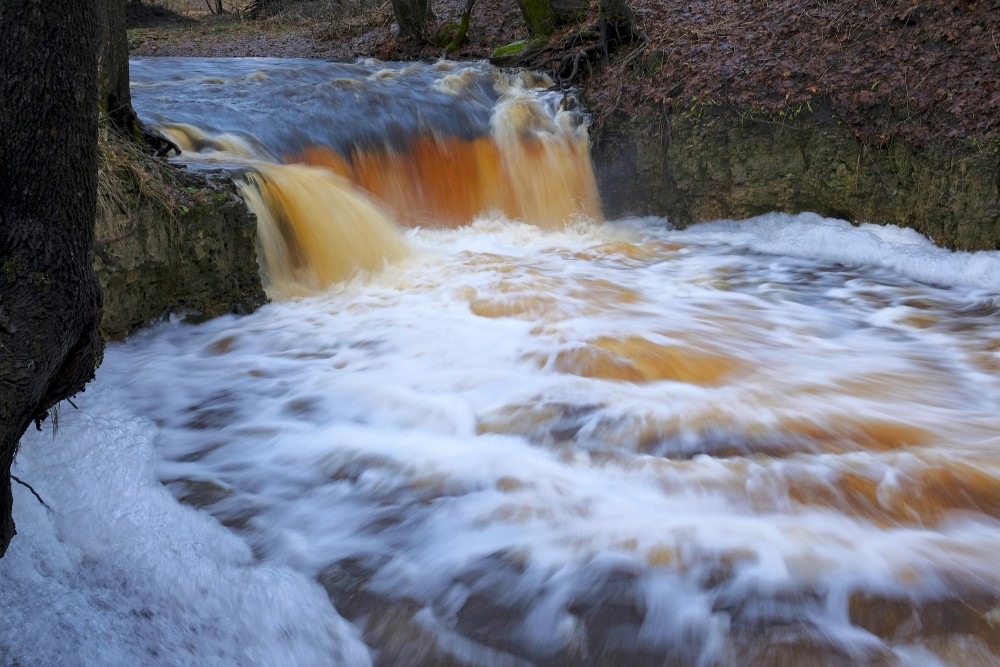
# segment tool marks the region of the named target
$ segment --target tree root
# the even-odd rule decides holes
[[[626,65],[635,61],[645,50],[647,39],[636,26],[634,15],[626,9],[604,12],[596,25],[574,32],[557,44],[551,45],[527,55],[516,63],[519,67],[541,67],[548,70],[563,90],[579,82],[579,78],[584,71],[591,74],[593,65],[599,61],[609,63],[612,56],[624,46],[638,44],[625,59]]]
[[[177,144],[158,131],[141,124],[141,136],[152,152],[157,157],[165,157],[169,155],[172,150],[177,155],[181,155],[182,151]]]

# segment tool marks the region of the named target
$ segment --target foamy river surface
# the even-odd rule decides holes
[[[275,149],[258,147],[239,157],[260,177],[256,191],[278,220],[275,235],[299,247],[299,267],[266,267],[301,285],[253,314],[199,324],[164,323],[109,349],[96,381],[41,432],[27,433],[13,472],[32,485],[53,509],[47,512],[24,487],[14,486],[18,535],[0,566],[0,663],[29,665],[880,665],[1000,665],[1000,253],[945,252],[911,231],[798,215],[715,222],[676,232],[665,219],[596,221],[586,173],[565,178],[576,213],[544,224],[520,222],[510,210],[546,215],[512,189],[466,224],[444,228],[401,222],[393,207],[412,206],[412,191],[388,203],[354,173],[312,160],[310,170],[332,169],[337,186],[364,193],[389,221],[397,250],[346,279],[301,278],[311,251],[289,190],[267,194],[287,176]],[[511,159],[492,107],[525,90],[490,92],[492,120],[470,122],[466,142],[491,132],[499,178]],[[140,80],[165,76],[152,59],[132,63]],[[223,81],[236,75],[211,61],[192,61]],[[555,120],[549,134],[577,142],[578,131]],[[232,63],[277,78],[267,61]],[[339,140],[313,141],[345,155]],[[360,81],[384,71],[370,63]]]

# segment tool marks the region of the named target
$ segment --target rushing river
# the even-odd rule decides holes
[[[30,665],[357,665],[986,666],[1000,663],[1000,253],[947,253],[911,231],[798,215],[705,224],[677,232],[663,219],[601,221],[581,120],[541,81],[452,65],[337,65],[307,61],[143,59],[132,62],[136,105],[188,150],[181,159],[228,166],[245,174],[244,194],[259,214],[263,263],[274,302],[248,317],[225,317],[195,326],[168,322],[109,349],[95,383],[42,432],[27,434],[13,472],[34,486],[53,511],[15,485],[17,537],[0,565],[0,663]]]

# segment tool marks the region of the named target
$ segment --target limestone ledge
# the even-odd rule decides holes
[[[224,314],[250,312],[266,301],[261,282],[256,249],[256,220],[239,197],[231,177],[225,171],[207,172],[179,169],[177,176],[187,195],[183,204],[169,209],[138,192],[128,193],[129,212],[99,215],[96,228],[95,267],[104,291],[104,312],[101,329],[105,338],[120,339],[144,325],[174,314],[183,316],[189,321],[199,321]]]
[[[866,146],[819,103],[792,118],[772,119],[720,109],[646,109],[633,119],[614,114],[593,131],[595,167],[606,216],[665,214],[676,227],[719,218],[738,219],[773,211],[794,212],[810,211],[855,222],[891,224],[915,229],[943,247],[961,250],[1000,250],[1000,142],[983,145],[961,140],[919,149],[899,140],[883,147]]]

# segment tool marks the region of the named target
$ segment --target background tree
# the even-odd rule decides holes
[[[599,28],[601,35],[601,46],[605,60],[609,59],[610,53],[614,52],[619,46],[633,43],[637,38],[635,14],[628,6],[624,0],[600,0],[599,7]]]
[[[432,16],[431,0],[392,0],[392,6],[399,29],[399,36],[401,40],[422,43],[425,37],[427,25]]]
[[[163,135],[146,127],[137,116],[131,103],[128,57],[127,29],[125,17],[125,0],[99,0],[97,4],[100,14],[100,46],[98,60],[98,78],[100,89],[99,104],[101,112],[115,130],[134,141],[143,145],[150,151],[162,156],[172,150],[180,155],[180,149]]]
[[[114,127],[126,135],[138,139],[141,132],[141,124],[132,107],[129,83],[127,29],[125,17],[125,0],[100,0],[98,5],[102,7],[100,30],[100,49],[98,59],[98,72],[100,91],[100,111],[105,113]]]
[[[21,437],[32,421],[43,419],[53,405],[83,389],[101,359],[103,345],[98,332],[101,310],[101,289],[92,267],[97,181],[98,92],[97,63],[100,22],[92,4],[73,0],[22,0],[0,2],[0,31],[4,36],[4,66],[0,70],[0,95],[5,107],[0,117],[0,474],[0,556],[4,553],[14,533],[9,471]]]

